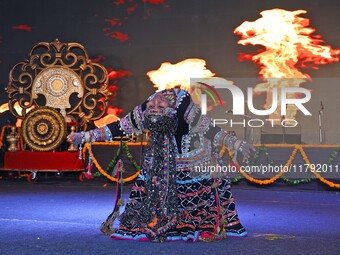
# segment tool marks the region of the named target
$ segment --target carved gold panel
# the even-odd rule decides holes
[[[106,112],[108,99],[111,94],[108,88],[108,74],[106,69],[102,65],[92,62],[84,46],[78,43],[63,43],[57,39],[53,42],[41,42],[34,45],[29,54],[27,59],[16,64],[11,70],[9,76],[9,83],[6,89],[9,99],[9,109],[14,116],[24,119],[32,107],[38,108],[44,106],[46,106],[58,109],[64,117],[80,123],[85,131],[89,123],[102,117]],[[15,106],[17,102],[21,108],[20,112]],[[45,100],[39,100],[42,96]],[[42,106],[42,102],[46,102]]]
[[[66,115],[66,108],[71,108],[70,99],[71,94],[76,93],[78,98],[82,98],[84,94],[84,86],[79,76],[71,69],[66,68],[61,66],[62,67],[49,67],[43,70],[38,74],[33,82],[32,91],[32,96],[33,100],[38,98],[38,94],[44,95],[46,99],[46,103],[45,106],[47,106],[60,109],[61,115]]]

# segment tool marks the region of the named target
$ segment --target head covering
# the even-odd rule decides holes
[[[161,93],[168,99],[169,103],[169,107],[171,107],[174,109],[180,108],[180,106],[184,98],[190,96],[190,94],[185,90],[178,88],[170,88],[172,89],[168,89],[156,92],[149,97],[147,101],[149,101],[153,99],[157,94],[157,93]]]
[[[177,96],[176,91],[174,89],[170,89],[168,90],[164,90],[161,92],[167,99],[169,103],[169,106],[172,108],[176,108]]]

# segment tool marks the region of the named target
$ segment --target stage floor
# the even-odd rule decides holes
[[[212,243],[187,243],[181,242],[157,244],[146,242],[122,241],[113,240],[99,232],[99,227],[111,211],[114,203],[114,184],[103,178],[99,178],[81,183],[75,179],[61,178],[63,179],[47,178],[33,184],[27,183],[25,179],[0,180],[0,222],[1,226],[0,237],[0,250],[2,255],[31,254],[47,254],[51,255],[58,254],[114,254],[158,254],[207,254],[211,255],[226,254],[339,254],[340,246],[340,193],[335,191],[298,191],[287,188],[265,188],[236,185],[233,189],[237,207],[241,221],[248,230],[248,237],[239,239],[231,238]],[[131,187],[131,184],[124,186],[124,198],[127,199]]]

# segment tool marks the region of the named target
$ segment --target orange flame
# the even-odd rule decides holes
[[[120,119],[120,118],[113,114],[109,114],[107,115],[102,118],[98,120],[94,121],[95,126],[99,128],[100,127],[102,127],[116,121]]]
[[[242,39],[237,42],[242,45],[261,45],[265,47],[261,52],[248,58],[260,65],[260,76],[264,78],[266,82],[259,84],[254,88],[254,92],[267,92],[267,100],[264,108],[268,109],[271,105],[271,101],[272,97],[269,91],[270,88],[297,87],[311,77],[297,69],[297,66],[305,67],[309,64],[313,65],[324,64],[335,62],[339,60],[340,49],[333,49],[329,46],[320,44],[324,42],[319,35],[312,35],[316,30],[309,27],[310,20],[306,18],[299,17],[300,14],[306,14],[305,10],[288,11],[280,9],[274,9],[261,12],[261,18],[253,22],[246,21],[234,30],[234,33],[240,35]],[[288,105],[286,118],[294,119],[297,111],[296,107],[292,105]],[[292,98],[296,98],[299,95],[288,95]],[[271,78],[294,78],[292,79],[273,79]],[[279,112],[274,115],[278,116]]]
[[[166,62],[162,63],[159,69],[147,72],[148,77],[157,89],[157,91],[168,89],[179,86],[183,89],[190,91],[190,78],[209,78],[214,76],[215,74],[206,68],[206,61],[201,59],[197,59],[193,58],[184,60],[175,64],[171,64],[170,62]]]
[[[107,110],[107,115],[102,118],[95,121],[94,122],[95,126],[98,127],[102,127],[120,119],[118,116],[123,110],[119,108],[115,107],[109,106]]]
[[[9,110],[8,103],[6,103],[1,105],[0,106],[0,113],[2,113],[8,110]]]
[[[8,103],[3,103],[5,104],[0,105],[0,114],[8,110],[9,110],[9,108]],[[14,105],[14,108],[19,115],[23,114],[22,113],[22,108],[20,107],[18,102],[17,101]],[[22,119],[17,119],[16,124],[17,127],[20,127],[21,125]],[[29,108],[28,111],[29,111],[34,108],[32,107],[33,108]]]

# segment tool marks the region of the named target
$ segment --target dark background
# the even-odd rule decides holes
[[[7,102],[7,93],[3,90],[7,86],[9,71],[14,64],[25,59],[33,45],[39,42],[52,42],[57,38],[64,42],[77,42],[85,46],[91,58],[104,57],[102,64],[108,68],[129,70],[133,74],[119,80],[117,85],[120,89],[117,96],[110,104],[123,109],[122,116],[133,108],[133,106],[145,100],[154,90],[153,86],[146,75],[148,71],[158,69],[162,62],[176,63],[188,58],[201,58],[206,60],[208,69],[212,70],[218,76],[231,80],[235,77],[239,78],[258,77],[258,66],[251,62],[240,62],[237,55],[241,52],[255,53],[260,47],[238,45],[239,36],[233,34],[234,29],[246,20],[253,21],[260,18],[260,11],[279,8],[291,11],[301,9],[308,11],[303,17],[309,18],[311,22],[310,26],[316,29],[315,34],[321,35],[326,44],[334,48],[340,48],[340,38],[339,31],[340,17],[339,12],[340,2],[335,0],[296,0],[292,1],[274,0],[215,0],[211,1],[195,0],[167,0],[163,3],[153,4],[148,1],[136,0],[120,4],[114,0],[61,0],[57,1],[31,0],[0,0],[0,83],[0,104]],[[319,100],[323,100],[325,105],[325,125],[329,144],[339,142],[337,112],[339,105],[337,98],[340,91],[336,81],[340,76],[340,62],[319,67],[319,70],[307,69],[303,71],[313,78],[335,78],[335,82],[326,88],[313,88],[315,98],[310,107],[313,111],[313,117],[301,124],[305,142],[317,143],[317,110],[319,106]],[[115,31],[120,31],[128,35],[129,39],[123,42],[104,34]],[[118,17],[123,23],[119,26],[112,26],[107,20]],[[11,117],[8,112],[0,115],[2,125]],[[14,28],[18,25],[28,25],[32,31]],[[128,13],[129,7],[134,12]]]

